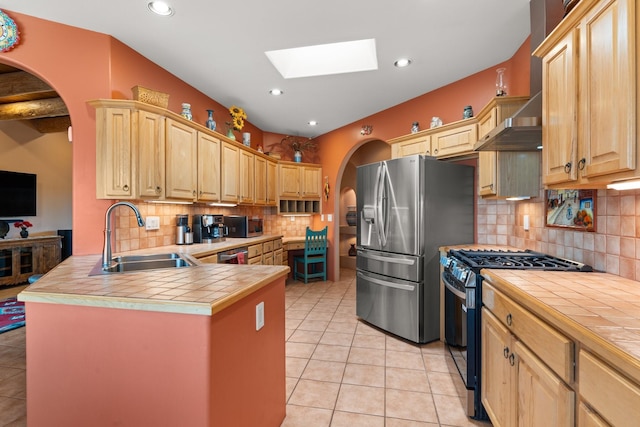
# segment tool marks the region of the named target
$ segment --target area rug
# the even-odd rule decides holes
[[[0,300],[0,333],[2,333],[25,325],[25,313],[24,302],[18,301],[16,297],[12,297],[4,300]]]

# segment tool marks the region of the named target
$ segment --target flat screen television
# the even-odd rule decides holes
[[[0,171],[0,218],[13,217],[17,217],[36,216],[36,183],[37,179],[35,174],[6,171]]]

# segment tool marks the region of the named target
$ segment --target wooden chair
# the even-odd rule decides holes
[[[305,249],[303,256],[294,257],[294,279],[302,278],[305,284],[308,283],[308,279],[321,277],[326,281],[327,262],[326,259],[328,225],[322,231],[313,231],[308,227],[306,228]],[[298,270],[299,263],[303,267],[301,271]],[[319,264],[322,264],[322,270],[319,269]]]

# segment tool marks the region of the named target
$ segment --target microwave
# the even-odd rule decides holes
[[[261,236],[263,233],[263,220],[256,218],[250,218],[247,216],[241,216],[233,215],[231,216],[224,216],[224,223],[228,237],[233,238],[243,238]]]

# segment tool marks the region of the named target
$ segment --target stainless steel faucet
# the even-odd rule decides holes
[[[138,225],[139,227],[143,227],[145,223],[137,207],[131,203],[127,202],[116,202],[107,209],[105,216],[104,244],[102,256],[102,268],[106,269],[110,267],[112,260],[111,237],[111,230],[110,226],[111,222],[111,213],[117,206],[128,206],[133,210],[136,216]]]

